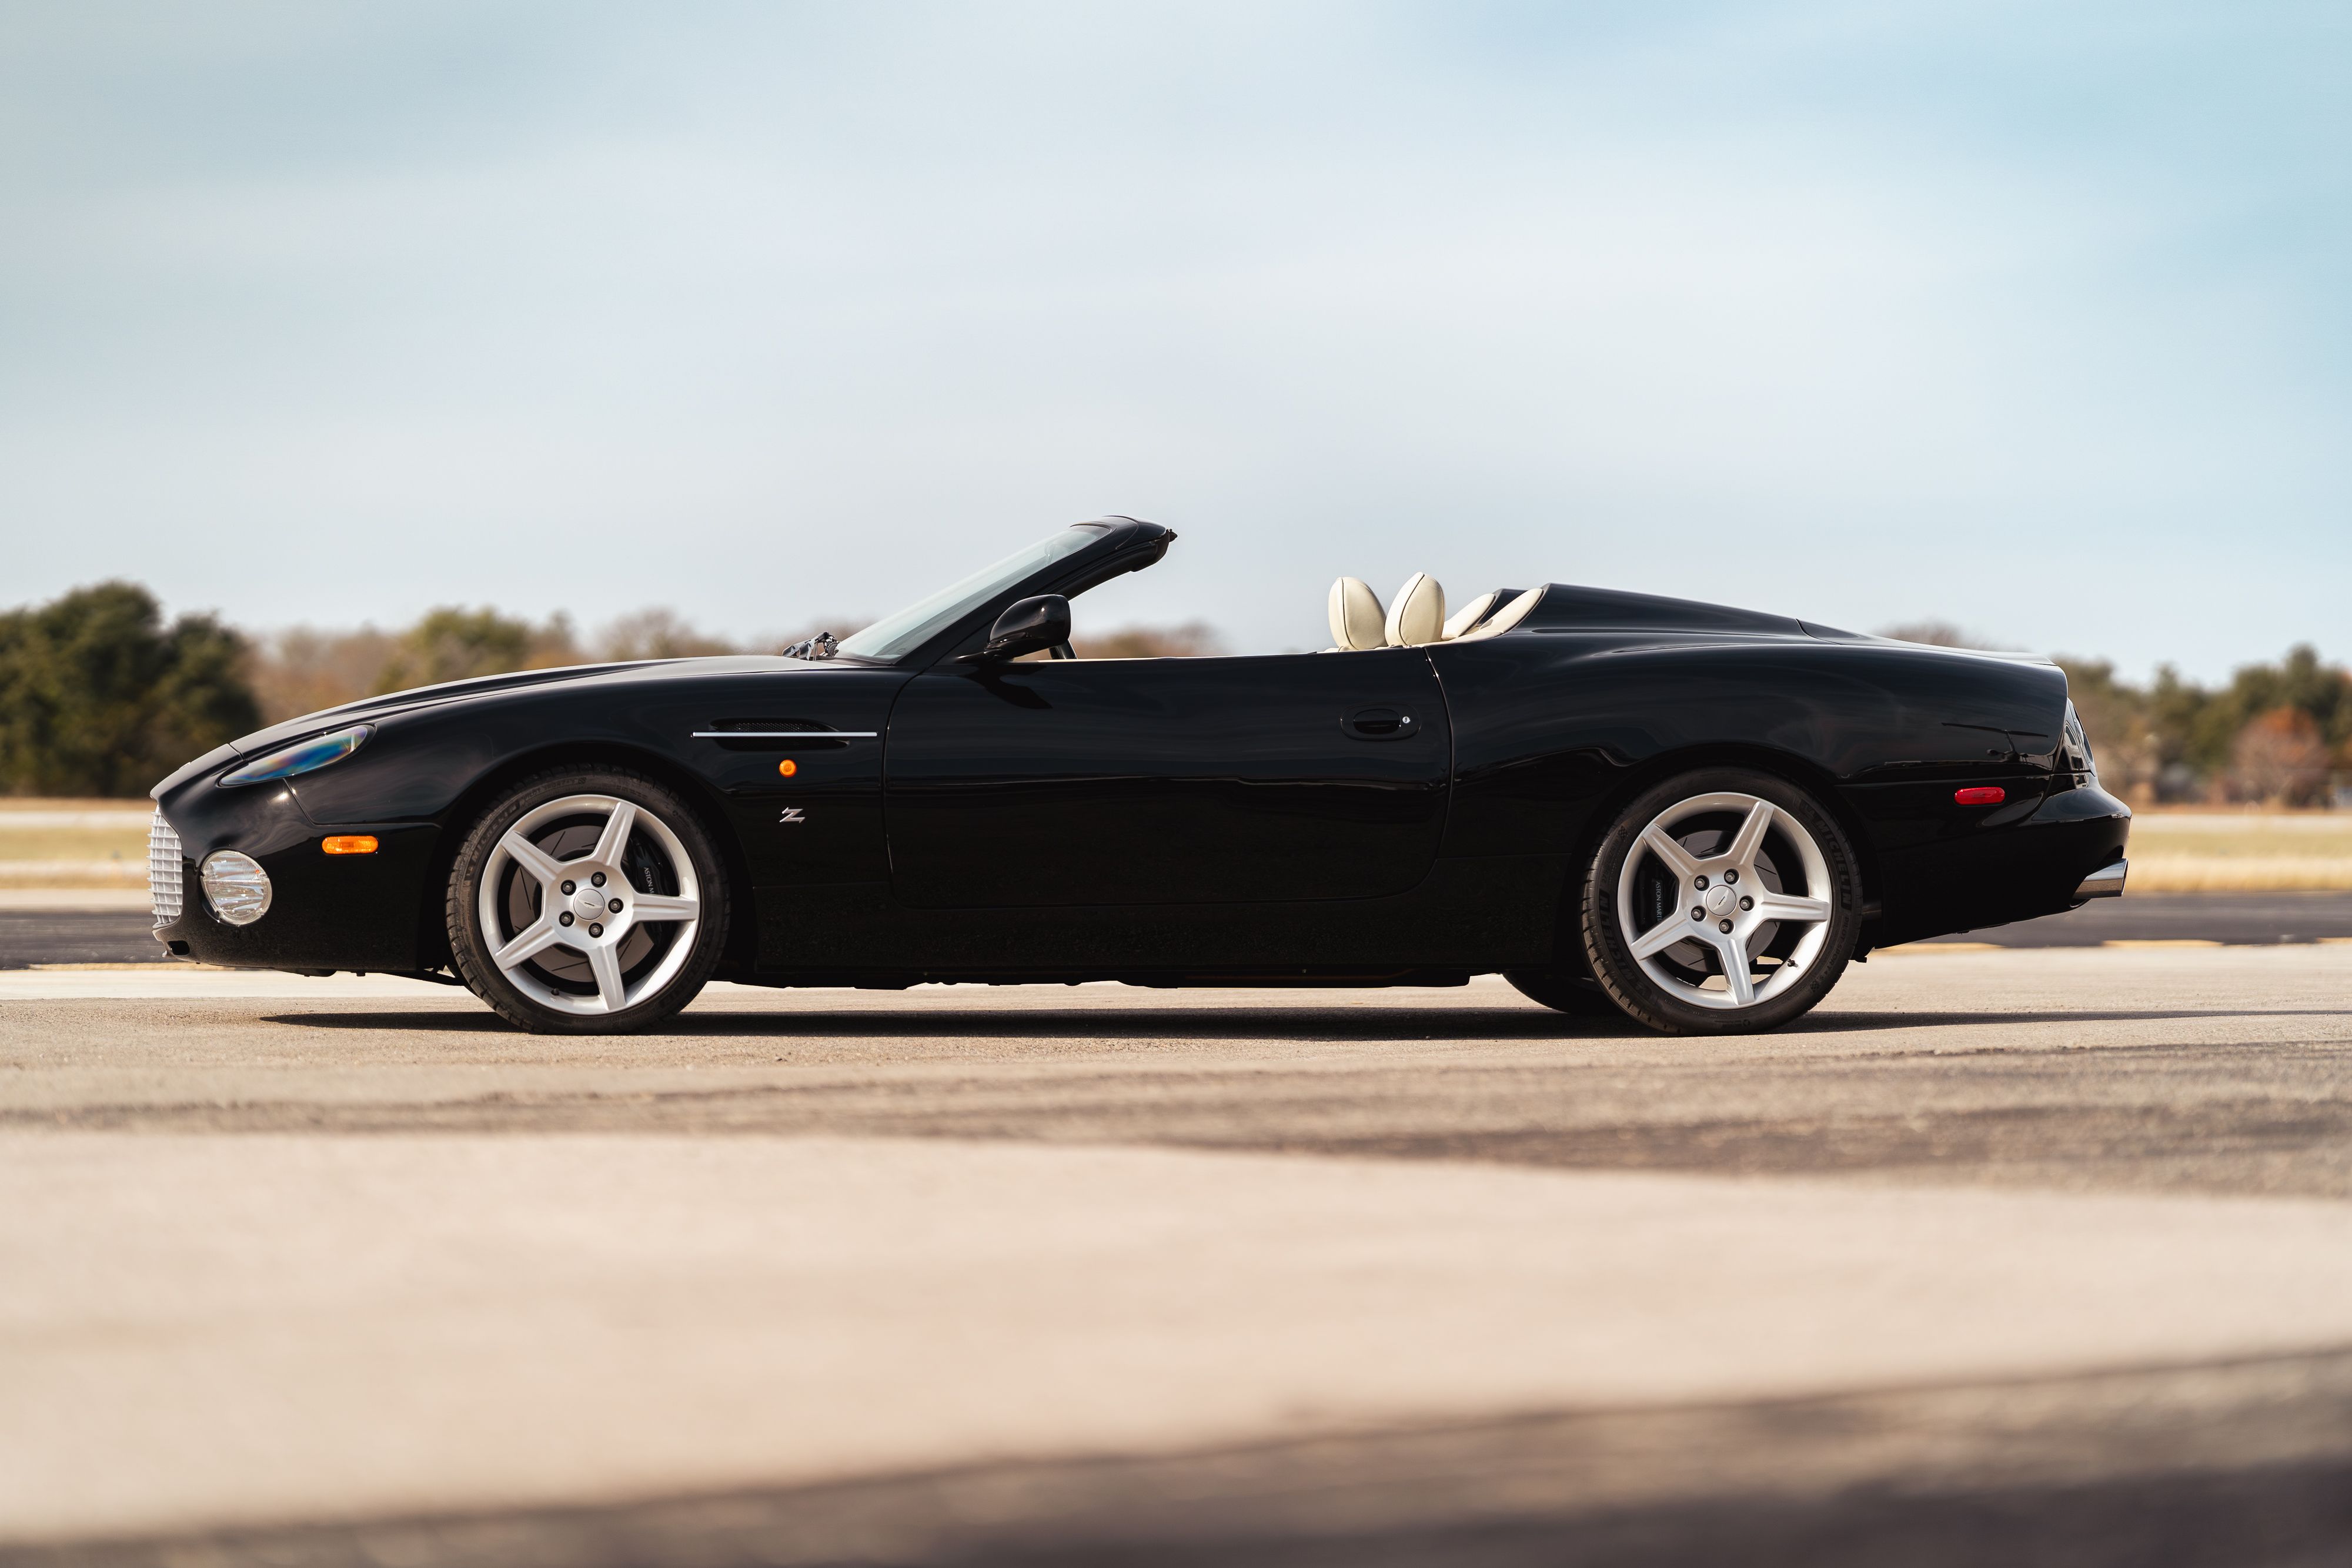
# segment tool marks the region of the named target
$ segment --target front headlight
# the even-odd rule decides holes
[[[202,885],[209,904],[219,918],[229,925],[241,926],[255,923],[268,912],[272,899],[272,883],[266,871],[253,858],[236,851],[217,851],[206,856],[198,867]]]
[[[242,786],[288,778],[321,768],[347,758],[372,736],[374,726],[362,724],[309,739],[247,763],[220,778],[218,787]]]

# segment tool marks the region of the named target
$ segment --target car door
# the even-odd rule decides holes
[[[1443,831],[1450,769],[1447,715],[1428,657],[1415,648],[1298,655],[947,664],[909,681],[893,708],[886,741],[886,816],[892,891],[902,904],[931,908],[1157,904],[1364,898],[1408,891],[1428,873]]]

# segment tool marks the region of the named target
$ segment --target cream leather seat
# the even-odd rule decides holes
[[[1398,591],[1390,607],[1382,630],[1387,646],[1416,646],[1443,641],[1445,635],[1444,593],[1441,585],[1426,572],[1415,572]]]
[[[1359,651],[1386,646],[1383,609],[1372,590],[1360,580],[1344,577],[1334,581],[1327,600],[1327,614],[1335,649]]]

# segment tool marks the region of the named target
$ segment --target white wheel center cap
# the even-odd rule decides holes
[[[576,915],[583,919],[591,919],[604,913],[605,902],[600,891],[583,885],[572,900],[572,907]]]
[[[1719,885],[1708,891],[1706,897],[1706,907],[1715,914],[1720,915],[1731,911],[1737,898],[1729,887]]]

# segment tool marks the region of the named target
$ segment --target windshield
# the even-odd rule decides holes
[[[1067,558],[1098,541],[1106,530],[1092,525],[1077,525],[1061,531],[862,630],[838,643],[840,654],[887,661],[904,656],[991,598],[1055,561]]]

